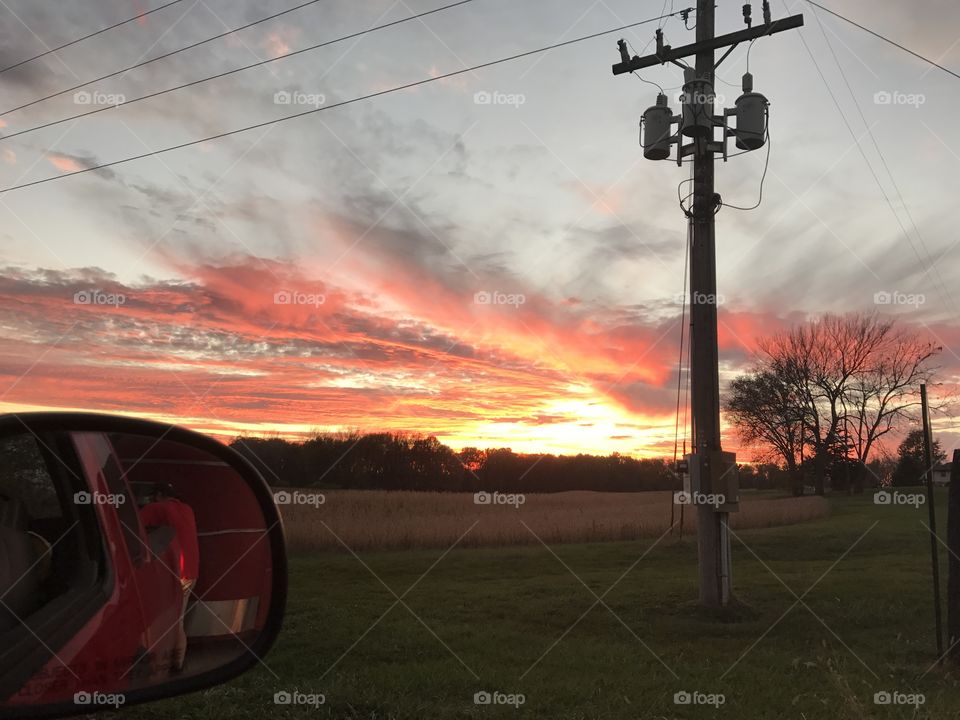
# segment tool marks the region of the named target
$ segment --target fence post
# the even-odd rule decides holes
[[[935,625],[937,654],[938,662],[942,661],[944,653],[942,623],[939,550],[936,521],[934,489],[933,485],[934,463],[933,442],[926,388],[926,384],[921,384],[920,388],[922,412],[922,422],[925,476],[926,495],[928,511],[932,569],[933,597],[935,613]]]
[[[960,498],[960,450],[954,450],[951,469],[948,496],[947,543],[949,548],[947,594],[947,627],[948,641],[946,654],[952,661],[960,656],[957,645],[960,640],[960,558]]]

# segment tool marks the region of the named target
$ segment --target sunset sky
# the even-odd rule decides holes
[[[293,435],[347,428],[433,433],[451,446],[507,446],[522,452],[661,454],[673,451],[685,228],[676,193],[689,168],[642,159],[637,122],[658,91],[632,77],[611,75],[621,35],[641,54],[658,26],[654,24],[94,173],[0,194],[0,411],[65,408],[128,413],[181,423],[227,438],[242,432]],[[960,371],[958,192],[960,81],[804,3],[775,1],[774,16],[804,12],[807,26],[756,42],[749,57],[756,87],[770,99],[772,150],[761,205],[752,213],[723,208],[717,218],[721,383],[749,365],[757,338],[822,312],[881,311],[943,346],[939,381],[952,388]],[[40,179],[301,111],[309,106],[276,103],[276,94],[325,105],[661,14],[662,0],[476,0],[463,6],[174,93],[0,142],[0,188]],[[189,0],[0,75],[0,122],[5,135],[91,109],[69,93],[12,113],[8,109],[298,4],[297,0]],[[447,0],[325,0],[275,20],[86,88],[96,104],[111,94],[132,98],[444,5]],[[0,67],[160,4],[160,0],[5,0],[0,9]],[[834,0],[825,4],[946,65],[960,70],[960,6],[951,1]],[[717,165],[717,190],[732,205],[756,203],[765,156],[764,149]],[[746,63],[743,45],[721,67],[720,100],[732,107]],[[680,71],[668,65],[642,73],[668,90],[676,110]],[[718,33],[742,28],[741,2],[719,1]],[[945,415],[934,422],[945,448],[960,444],[957,419]],[[679,18],[664,21],[665,38],[674,47],[694,40]],[[922,296],[923,303],[876,306],[879,292]],[[836,53],[865,117],[865,126],[833,58]],[[482,92],[514,98],[513,104],[476,103]]]

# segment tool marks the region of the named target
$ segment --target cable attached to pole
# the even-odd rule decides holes
[[[769,110],[767,110],[765,115],[766,139],[767,150],[765,159],[764,168],[760,182],[758,201],[754,205],[747,207],[743,207],[726,203],[721,200],[721,207],[728,207],[732,209],[744,211],[750,211],[759,207],[762,202],[762,197],[764,182],[768,169],[772,142],[769,129]]]
[[[683,375],[683,359],[684,341],[686,333],[686,308],[687,286],[690,246],[690,230],[688,225],[684,262],[682,303],[681,316],[681,327],[678,362],[677,403],[675,418],[675,438],[673,456],[673,463],[675,472],[677,467],[679,439],[681,383]]]

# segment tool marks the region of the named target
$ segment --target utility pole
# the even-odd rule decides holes
[[[719,400],[717,302],[698,302],[716,298],[715,215],[719,198],[714,197],[714,157],[708,143],[713,134],[711,127],[710,135],[694,137],[694,165],[692,218],[692,242],[690,250],[691,346],[691,398],[693,447],[700,463],[700,479],[710,476],[709,462],[713,453],[721,451]],[[728,605],[732,592],[732,579],[730,569],[730,540],[727,525],[729,513],[717,511],[708,504],[697,504],[698,542],[698,561],[700,581],[700,602],[707,607],[721,607]],[[703,100],[713,96],[714,68],[714,49],[698,50],[695,61],[696,85],[693,92],[704,92]],[[714,0],[698,0],[696,18],[696,38],[699,45],[714,38],[715,11]],[[712,105],[703,109],[712,115]]]
[[[771,22],[769,0],[763,1],[763,23],[753,27],[750,1],[741,7],[747,29],[715,37],[715,0],[696,0],[696,43],[675,48],[665,44],[662,29],[656,31],[657,52],[645,57],[630,57],[625,41],[619,41],[621,61],[612,67],[614,76],[669,62],[684,68],[683,112],[674,117],[664,93],[643,115],[644,132],[641,141],[646,158],[660,161],[670,157],[672,144],[677,146],[676,161],[680,166],[689,155],[693,163],[692,205],[683,208],[691,227],[690,268],[692,453],[686,458],[691,492],[682,494],[685,502],[696,506],[698,538],[699,598],[703,607],[724,608],[732,601],[732,574],[728,525],[729,513],[739,508],[739,487],[735,454],[721,451],[718,351],[715,217],[723,203],[714,188],[714,155],[719,152],[727,161],[727,137],[735,137],[737,147],[744,151],[755,150],[765,144],[768,117],[766,97],[753,92],[753,77],[748,73],[743,76],[743,92],[733,108],[714,116],[716,67],[741,43],[803,25],[803,16],[797,15]],[[695,67],[680,62],[681,58],[695,56]],[[719,62],[715,62],[715,49],[727,48]],[[736,129],[728,127],[729,118],[736,117]],[[681,11],[685,22],[693,8]],[[720,140],[715,139],[717,129],[723,130]]]

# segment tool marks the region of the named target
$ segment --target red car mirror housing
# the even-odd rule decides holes
[[[127,417],[91,413],[53,412],[0,415],[0,484],[0,552],[29,538],[37,547],[32,562],[10,563],[0,580],[0,717],[54,717],[108,709],[81,704],[93,693],[116,693],[125,706],[189,693],[226,682],[254,666],[269,651],[281,628],[287,596],[287,562],[282,522],[267,482],[245,457],[211,437],[178,426]],[[128,634],[133,657],[123,675],[102,672],[107,662],[89,662],[96,618],[109,606],[115,631]],[[41,594],[47,606],[31,614],[9,605],[12,598],[42,570],[55,587],[58,572],[76,579],[77,593],[58,587]],[[28,465],[27,452],[43,455],[58,496],[38,497],[34,481],[16,480],[16,469]],[[178,633],[186,640],[177,667],[160,676],[153,649],[167,647]],[[71,535],[62,543],[41,503],[56,504],[57,499],[75,518],[58,518]],[[161,521],[164,511],[179,508],[191,529],[152,526],[140,521],[177,525],[179,520]],[[85,561],[82,552],[107,556],[125,548],[129,551],[110,562]],[[90,454],[93,446],[114,456],[108,460]],[[140,604],[138,608],[116,607],[118,603]],[[81,654],[87,661],[70,667]],[[184,594],[176,606],[179,584]],[[34,671],[43,666],[50,677]],[[69,624],[52,620],[69,617]]]

